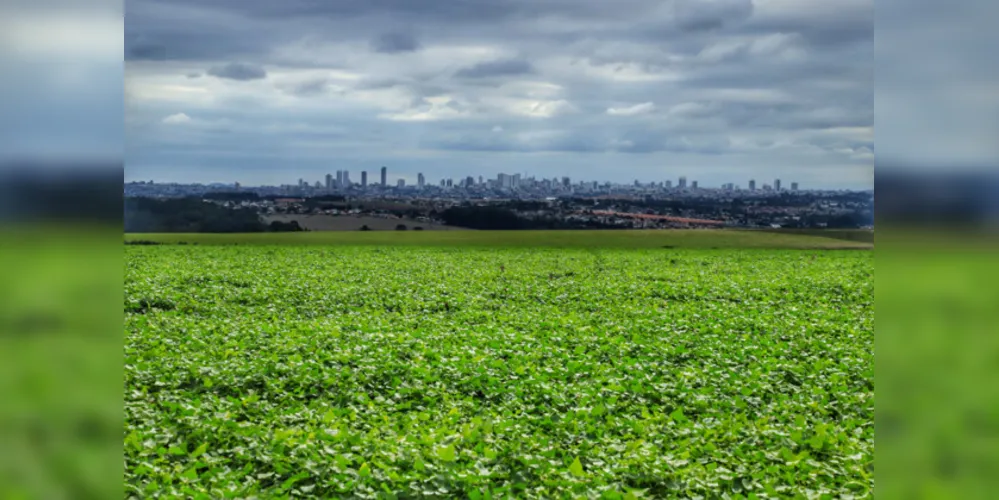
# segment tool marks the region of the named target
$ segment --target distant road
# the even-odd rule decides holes
[[[630,218],[652,220],[658,220],[695,225],[722,226],[726,223],[722,221],[688,218],[648,214],[631,213],[627,212],[603,211],[592,211],[592,215],[626,218]]]

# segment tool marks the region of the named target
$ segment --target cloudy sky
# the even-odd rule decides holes
[[[390,176],[412,179],[421,171],[433,182],[443,177],[522,172],[540,177],[567,176],[586,180],[660,181],[684,175],[703,184],[769,182],[776,177],[808,187],[865,188],[872,184],[874,159],[874,0],[221,0],[125,0],[125,180],[265,183],[295,183],[300,176],[312,181],[340,168],[357,171],[389,166]]]

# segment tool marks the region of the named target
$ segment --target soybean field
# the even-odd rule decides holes
[[[867,250],[661,248],[520,248],[441,246],[215,245],[126,245],[124,295],[124,486],[126,498],[593,498],[873,498],[874,408],[874,258]]]

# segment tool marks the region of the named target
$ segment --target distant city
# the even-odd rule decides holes
[[[758,184],[756,180],[749,180],[745,186],[732,182],[714,186],[703,186],[696,180],[681,176],[675,180],[621,183],[578,180],[574,182],[570,177],[539,178],[525,175],[500,173],[494,178],[470,176],[462,178],[442,178],[435,182],[429,182],[423,173],[417,173],[415,184],[408,184],[404,178],[397,178],[390,182],[388,167],[382,167],[377,173],[378,179],[369,179],[369,171],[360,171],[358,180],[353,179],[350,170],[338,170],[314,181],[300,178],[295,183],[272,186],[244,186],[237,182],[204,184],[157,183],[150,181],[125,183],[125,196],[170,197],[181,197],[221,191],[242,191],[255,193],[261,196],[288,196],[307,197],[329,195],[416,197],[471,199],[511,198],[516,199],[542,199],[550,197],[616,195],[654,195],[668,193],[675,195],[689,194],[698,196],[731,195],[736,192],[744,196],[758,195],[762,196],[784,192],[799,192],[799,183],[792,181],[786,188],[781,179]],[[820,192],[824,190],[814,189],[810,192]]]
[[[380,230],[409,227],[424,229],[468,228],[473,229],[563,229],[717,227],[768,228],[861,228],[873,226],[873,191],[803,189],[793,180],[786,188],[782,178],[767,182],[748,181],[745,186],[731,182],[709,187],[685,176],[662,181],[621,183],[537,177],[502,173],[488,179],[483,177],[445,178],[430,183],[422,172],[417,174],[415,185],[397,177],[391,183],[387,166],[373,173],[361,171],[356,179],[349,170],[340,170],[315,180],[300,178],[294,183],[275,186],[244,186],[237,183],[190,184],[145,182],[129,182],[124,185],[125,198],[163,200],[165,205],[142,205],[145,210],[189,210],[185,216],[166,215],[153,225],[143,225],[143,216],[127,217],[128,227],[137,232],[180,231],[237,231],[237,223],[246,212],[254,213],[273,230]],[[226,210],[232,220],[221,226],[173,227],[167,222],[200,217],[212,221],[225,218],[208,205]],[[167,200],[184,198],[196,205],[170,205]],[[246,223],[254,227],[255,215]]]

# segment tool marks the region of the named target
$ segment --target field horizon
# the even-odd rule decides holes
[[[315,231],[284,233],[124,233],[124,242],[129,243],[224,245],[238,244],[253,245],[428,246],[597,248],[729,248],[836,250],[844,249],[873,250],[874,230],[786,230],[700,229],[668,229],[664,230],[531,230],[501,231],[497,230],[437,231]]]

